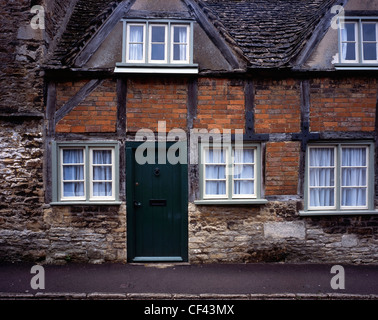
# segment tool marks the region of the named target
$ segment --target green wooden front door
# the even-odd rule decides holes
[[[166,149],[155,149],[155,164],[139,164],[135,159],[135,155],[138,144],[134,144],[127,147],[127,156],[126,160],[127,174],[126,178],[127,186],[128,242],[128,260],[136,262],[141,261],[187,261],[187,178],[187,165],[177,164],[173,165],[168,163],[158,164],[158,152],[166,153]]]

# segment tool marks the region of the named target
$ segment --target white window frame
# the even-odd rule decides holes
[[[346,41],[348,40],[343,41],[342,36],[342,30],[340,33],[340,59],[342,63],[358,63],[359,59],[359,50],[360,44],[358,28],[358,22],[352,21],[345,21],[344,24],[352,24],[354,25],[355,37],[355,41]],[[343,54],[342,49],[343,43],[355,43],[355,55],[356,59],[355,60],[351,60],[343,59]]]
[[[168,60],[168,26],[167,24],[157,23],[150,23],[148,27],[149,28],[148,43],[148,61],[149,63],[160,64],[167,64]],[[156,43],[152,43],[152,28],[154,27],[163,27],[164,29],[164,43],[159,42],[155,44],[164,44],[164,55],[165,59],[163,60],[153,60],[152,57],[152,45]]]
[[[376,22],[361,21],[361,36],[360,34],[361,42],[361,58],[362,62],[367,64],[372,63],[378,63],[378,23]],[[376,33],[376,37],[375,41],[364,41],[363,36],[363,25],[366,24],[374,24],[375,26]],[[376,60],[365,60],[364,57],[364,43],[375,43],[376,51]]]
[[[337,158],[338,154],[337,151],[337,147],[332,145],[328,146],[320,145],[322,146],[309,146],[307,154],[308,160],[307,159],[308,167],[307,171],[308,183],[308,209],[311,210],[329,210],[336,209],[337,203],[336,194],[337,196],[337,180],[336,182],[337,175],[336,177],[337,171]],[[332,166],[326,167],[310,166],[310,150],[313,149],[321,149],[319,148],[329,149],[333,149],[334,151],[334,165]],[[333,176],[334,185],[332,186],[311,186],[310,179],[310,169],[312,169],[313,168],[321,168],[334,169],[334,178]],[[334,199],[334,206],[310,206],[311,201],[310,197],[311,193],[310,190],[313,189],[318,189],[320,188],[329,189],[333,189]]]
[[[60,149],[59,155],[60,159],[60,182],[61,180],[60,188],[61,192],[60,193],[60,200],[62,201],[81,200],[85,200],[86,190],[86,156],[85,149],[81,147],[65,147]],[[65,197],[64,194],[64,183],[67,182],[81,182],[83,183],[84,195],[82,196],[70,197]],[[64,180],[64,167],[67,166],[82,166],[83,168],[83,180]],[[68,164],[63,163],[63,154],[64,150],[82,150],[83,154],[83,163],[73,163],[75,164],[67,163]]]
[[[249,147],[245,146],[247,147],[243,147],[243,150],[253,150],[253,157],[254,161],[253,163],[249,163],[245,162],[236,164],[234,159],[233,158],[231,162],[232,166],[232,198],[236,198],[242,199],[246,198],[251,199],[256,199],[257,197],[257,189],[256,180],[257,168],[256,170],[257,164],[256,166],[257,148],[255,147]],[[236,194],[234,193],[234,189],[235,181],[253,181],[253,193],[249,194]],[[235,166],[238,165],[253,165],[253,178],[236,178],[234,177],[235,173]],[[234,146],[231,151],[233,154],[233,150],[238,149],[238,148]]]
[[[340,18],[338,21],[339,28],[338,29],[339,63],[334,66],[341,68],[349,66],[352,68],[356,68],[361,67],[363,69],[364,67],[368,69],[370,68],[375,69],[378,64],[378,17],[348,17],[344,18]],[[376,48],[377,60],[365,60],[363,52],[363,43],[369,42],[371,41],[363,41],[363,24],[375,24],[376,28]],[[342,41],[342,29],[345,23],[354,24],[355,28],[355,50],[356,60],[349,60],[343,59],[342,50],[342,44],[348,41]]]
[[[146,25],[142,23],[128,23],[127,26],[126,46],[125,51],[126,49],[126,62],[129,63],[144,63],[146,58],[145,59],[146,51]],[[133,26],[139,26],[143,27],[143,42],[141,43],[143,46],[143,50],[142,59],[138,60],[132,60],[129,58],[130,50],[130,27]]]
[[[203,199],[226,199],[228,198],[229,188],[228,184],[229,168],[229,158],[228,160],[229,147],[213,146],[205,146],[202,148],[202,152],[201,159],[203,159],[203,175],[202,179],[203,189]],[[225,168],[225,179],[206,179],[206,169],[207,165],[215,165],[224,166]],[[225,182],[225,194],[216,195],[212,194],[206,194],[206,182],[209,181],[222,181],[224,180]],[[207,150],[210,149],[222,150],[224,151],[225,163],[210,163],[206,162],[206,150]]]
[[[90,177],[90,200],[115,200],[115,155],[114,148],[98,147],[93,147],[89,148],[90,159],[89,163]],[[111,169],[112,175],[112,180],[93,180],[93,170],[95,166],[109,166],[113,169]],[[112,195],[110,196],[94,196],[93,191],[93,187],[95,182],[102,182],[111,183],[112,187]],[[108,150],[111,151],[111,164],[94,164],[93,161],[93,151],[95,150],[99,150],[104,151]]]
[[[118,205],[122,203],[119,200],[119,143],[116,141],[93,141],[83,142],[77,141],[69,142],[58,142],[52,141],[52,155],[51,159],[52,171],[52,200],[50,204],[55,205],[84,204],[113,204]],[[84,196],[70,197],[64,197],[63,178],[63,150],[83,150],[83,163],[77,165],[84,165]],[[112,183],[112,196],[93,196],[93,183],[98,181],[93,181],[93,150],[111,150],[112,168],[112,179],[106,181]]]
[[[145,66],[149,65],[154,66],[165,66],[186,67],[189,73],[196,71],[187,68],[189,67],[197,67],[197,65],[193,63],[193,21],[189,20],[165,20],[161,19],[151,20],[142,20],[136,19],[134,20],[122,19],[123,28],[122,62],[115,64],[119,67],[123,67],[128,65]],[[151,41],[152,39],[152,26],[160,26],[165,28],[165,60],[153,60],[151,55],[152,45]],[[133,60],[129,59],[130,47],[130,26],[143,26],[143,59],[137,60]],[[174,27],[185,27],[187,31],[186,56],[186,60],[173,60],[173,53]],[[117,72],[120,72],[121,69],[119,68]]]
[[[170,35],[171,33],[170,46],[171,53],[170,56],[171,60],[170,63],[175,64],[189,64],[190,62],[190,25],[184,24],[177,24],[172,23],[171,26],[171,30]],[[186,59],[184,60],[174,60],[174,45],[177,44],[184,44],[182,43],[175,43],[174,40],[174,28],[177,27],[185,27],[186,29],[187,34],[186,51]]]
[[[310,215],[345,215],[354,214],[377,214],[378,212],[374,206],[374,142],[358,141],[339,141],[341,142],[317,143],[312,143],[307,146],[306,160],[305,177],[304,210],[299,212],[303,216]],[[335,148],[336,153],[334,154],[335,168],[335,176],[334,180],[335,188],[335,207],[310,207],[310,148],[323,148]],[[366,206],[342,206],[342,167],[342,148],[366,148],[366,173],[366,200]]]
[[[341,145],[340,148],[340,189],[339,193],[340,201],[340,208],[343,209],[353,210],[362,209],[368,209],[369,191],[369,165],[370,167],[369,160],[369,150],[368,146],[356,146],[350,145],[352,146],[345,145],[347,146]],[[364,206],[343,206],[341,202],[342,200],[342,192],[343,188],[353,188],[353,186],[345,186],[342,185],[342,169],[345,168],[358,168],[354,167],[342,166],[342,149],[344,148],[365,148],[366,150],[366,166],[358,166],[359,169],[360,168],[366,168],[366,186],[354,186],[355,187],[362,187],[366,188],[366,200],[365,198],[366,205]]]
[[[252,203],[266,203],[266,199],[261,199],[261,190],[260,186],[261,174],[259,177],[259,167],[261,170],[260,147],[258,144],[250,144],[242,146],[236,145],[224,145],[203,143],[200,147],[200,186],[201,200],[195,202],[199,204],[212,204],[212,201],[221,201],[218,203],[224,203],[228,202],[233,203],[241,202],[239,203],[247,203],[249,200]],[[207,149],[223,149],[225,152],[225,166],[226,180],[225,178],[226,186],[226,193],[221,195],[206,194],[206,181],[210,181],[206,177],[206,167],[207,163],[205,154]],[[253,164],[254,168],[253,173],[254,175],[252,179],[234,179],[234,173],[235,163],[232,155],[234,149],[239,149],[241,148],[254,150],[254,162]],[[254,189],[252,194],[234,194],[234,183],[238,180],[254,180]],[[242,165],[243,163],[237,163],[236,165]],[[244,163],[245,164],[251,164],[249,163]]]

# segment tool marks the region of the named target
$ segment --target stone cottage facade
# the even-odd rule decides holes
[[[377,99],[378,95],[378,1],[293,0],[285,1],[252,0],[238,1],[216,0],[88,0],[36,1],[24,0],[1,5],[4,17],[1,41],[0,170],[0,261],[34,261],[50,263],[81,262],[145,262],[236,263],[257,262],[378,263]]]

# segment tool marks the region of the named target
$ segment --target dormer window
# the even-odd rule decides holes
[[[197,65],[193,63],[193,21],[161,21],[157,20],[147,21],[123,20],[123,47],[122,62],[117,64],[115,72],[126,72],[173,73],[198,73]]]
[[[339,32],[339,63],[335,66],[339,66],[364,67],[378,66],[378,19],[358,18],[347,18],[338,25],[340,25]]]

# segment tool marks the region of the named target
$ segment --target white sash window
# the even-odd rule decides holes
[[[53,144],[53,204],[76,202],[78,203],[95,202],[114,202],[118,201],[118,184],[119,168],[117,167],[118,149],[118,143],[114,142],[104,143],[88,142],[90,143],[79,143],[63,142]]]
[[[372,143],[364,144],[365,143],[357,144],[337,143],[339,144],[312,145],[308,146],[306,175],[305,210],[326,211],[335,211],[374,210],[374,146]]]

